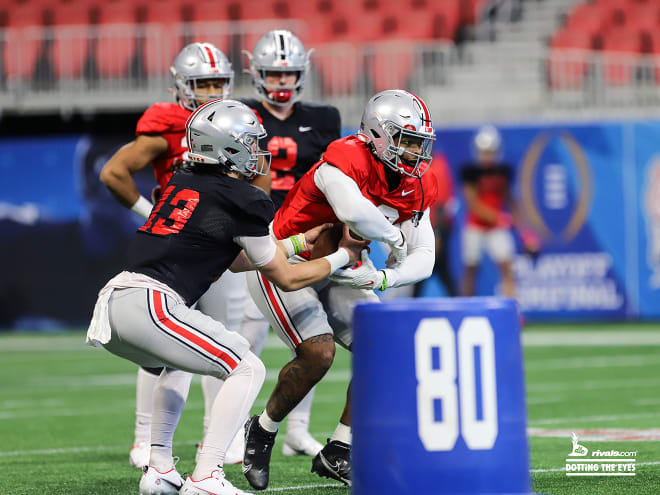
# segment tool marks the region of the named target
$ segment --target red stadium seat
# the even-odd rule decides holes
[[[637,66],[637,64],[641,56],[641,39],[640,32],[621,28],[608,33],[603,42],[604,77],[607,84],[613,86],[623,86],[632,84]]]
[[[479,19],[481,15],[481,12],[485,4],[486,4],[491,0],[466,0],[462,11],[461,22],[468,24],[475,24]]]
[[[356,51],[344,43],[331,43],[317,47],[317,51],[314,57],[313,65],[320,73],[323,87],[326,92],[332,94],[341,94],[352,93],[361,75],[361,70],[360,63]]]
[[[646,31],[651,32],[660,29],[660,4],[654,3],[648,3],[646,4],[633,4],[627,12],[625,26],[629,29],[639,31]]]
[[[98,41],[96,54],[96,58],[101,76],[114,78],[127,76],[129,66],[131,59],[135,52],[135,37],[136,29],[134,25],[110,25],[103,24],[98,27]]]
[[[593,48],[593,39],[591,35],[580,31],[563,30],[556,34],[551,43],[551,48],[547,64],[548,78],[550,87],[554,89],[576,89],[582,86],[588,67],[586,54]]]
[[[13,28],[22,28],[30,26],[40,26],[44,24],[44,13],[45,9],[42,4],[28,2],[17,4],[7,8],[8,16],[8,27]]]
[[[181,22],[183,18],[182,9],[183,11],[183,2],[179,0],[152,0],[149,4],[147,9],[145,22],[150,23],[157,23],[166,25]]]
[[[53,17],[53,21],[55,25],[87,25],[90,20],[90,5],[83,2],[83,4],[71,2],[58,4],[56,7],[52,7]]]
[[[195,1],[190,4],[192,8],[192,17],[190,20],[194,22],[219,21],[229,20],[229,4],[230,3],[216,0],[198,0],[200,1]]]
[[[7,44],[5,44],[5,51],[6,63],[5,70],[7,77],[26,79],[30,79],[34,73],[37,59],[41,45],[41,41],[33,38],[32,39],[24,37],[21,32],[15,31],[11,33],[7,33]],[[18,49],[8,49],[8,47],[18,47]]]
[[[402,89],[408,87],[407,83],[414,67],[414,57],[412,47],[407,44],[400,41],[393,42],[381,42],[377,44],[378,52],[372,57],[371,64],[371,76],[374,92],[379,92],[388,89]]]
[[[81,77],[89,46],[86,37],[86,31],[80,32],[80,36],[76,36],[74,31],[66,27],[55,27],[55,39],[53,49],[53,59],[55,74],[58,79],[73,79]]]
[[[602,6],[594,3],[595,4],[582,4],[573,9],[570,14],[566,24],[566,29],[573,31],[581,31],[592,36],[599,35],[603,32],[608,30],[614,23],[615,17],[614,10],[606,6]]]
[[[448,2],[431,2],[428,10],[429,14],[435,15],[436,33],[434,37],[444,39],[454,39],[461,22],[461,11],[460,4],[455,1],[450,1]]]
[[[426,11],[410,11],[404,16],[396,16],[392,15],[388,16],[384,19],[384,33],[386,38],[425,40],[429,40],[434,39],[436,32],[434,21],[434,17],[429,15]]]

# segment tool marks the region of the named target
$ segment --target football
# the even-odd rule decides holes
[[[317,239],[311,252],[311,259],[316,259],[331,254],[337,250],[341,239],[344,225],[343,223],[336,223],[330,228],[323,231]],[[361,237],[352,231],[350,231],[350,236],[357,240],[362,240]]]

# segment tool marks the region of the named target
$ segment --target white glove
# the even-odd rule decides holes
[[[391,255],[394,259],[395,263],[393,264],[398,264],[402,263],[405,259],[407,255],[407,243],[404,235],[401,230],[401,242],[397,245],[391,245],[392,250]]]
[[[366,248],[361,253],[361,264],[356,268],[351,267],[338,270],[328,278],[342,285],[358,289],[381,290],[385,290],[386,286],[384,271],[377,270],[369,257]]]

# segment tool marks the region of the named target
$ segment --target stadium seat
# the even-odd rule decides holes
[[[386,38],[425,40],[429,40],[433,39],[436,32],[434,24],[434,17],[429,15],[426,11],[410,11],[404,16],[388,15],[384,20],[384,34]]]
[[[90,5],[84,2],[80,3],[69,2],[65,3],[61,3],[53,7],[52,6],[53,18],[53,23],[56,25],[87,25],[90,20]]]
[[[28,2],[26,3],[16,4],[6,8],[8,15],[8,22],[7,27],[14,28],[22,28],[30,26],[40,26],[44,24],[44,15],[45,9],[43,5],[36,3]]]
[[[125,77],[128,73],[129,66],[131,59],[135,52],[135,40],[136,30],[135,25],[117,25],[103,24],[98,27],[98,41],[96,54],[100,75],[104,77]]]
[[[55,39],[53,47],[53,59],[55,74],[58,79],[74,79],[83,76],[83,65],[87,55],[88,49],[88,42],[86,38],[86,31],[80,32],[80,36],[75,36],[75,30],[73,33],[69,27],[55,27]]]
[[[469,24],[475,24],[480,17],[481,16],[481,12],[485,4],[489,3],[489,0],[467,0],[463,3],[463,7],[461,13],[461,19],[462,23]]]
[[[461,12],[460,3],[453,1],[447,2],[431,2],[427,11],[429,16],[434,15],[435,17],[434,23],[436,28],[435,38],[446,39],[454,39],[461,22]]]
[[[345,43],[329,43],[318,47],[314,57],[313,66],[319,71],[323,87],[326,92],[332,94],[344,94],[351,93],[354,89],[361,75],[361,65],[355,50]]]
[[[26,39],[20,32],[15,31],[8,33],[7,44],[5,45],[6,53],[5,57],[6,63],[5,70],[7,77],[24,79],[30,79],[34,73],[37,59],[41,42],[34,39]],[[13,49],[10,47],[18,47]]]
[[[592,35],[579,31],[564,30],[557,33],[551,42],[551,48],[548,59],[547,66],[549,86],[554,89],[577,89],[582,87],[588,66],[586,53],[593,48],[593,40]]]
[[[633,30],[650,32],[660,29],[660,4],[654,3],[648,3],[646,4],[632,4],[626,14],[626,20],[625,24],[626,28]]]
[[[633,83],[634,77],[638,62],[641,56],[641,36],[639,31],[635,31],[623,28],[610,31],[603,40],[604,79],[607,85],[614,86],[626,86]]]
[[[182,10],[184,2],[180,0],[152,0],[147,4],[146,17],[143,22],[150,23],[171,24],[181,22],[183,18]]]
[[[412,46],[408,47],[409,44],[399,41],[390,42],[386,41],[377,43],[377,52],[371,59],[370,73],[374,93],[388,89],[405,88],[409,86],[407,83],[414,67],[414,58]]]
[[[608,30],[614,23],[616,10],[599,4],[594,3],[592,4],[581,4],[574,8],[569,15],[566,25],[566,30],[577,31],[581,31],[592,36],[599,35],[603,32]]]

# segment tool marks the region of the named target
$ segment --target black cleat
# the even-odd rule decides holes
[[[269,481],[269,464],[276,434],[265,431],[259,424],[259,416],[255,415],[245,423],[245,450],[242,468],[244,475],[252,487],[257,490],[263,490],[267,488]]]
[[[328,439],[328,442],[320,452],[314,457],[311,471],[321,476],[337,480],[351,487],[351,474],[350,457],[351,445],[335,440]]]

